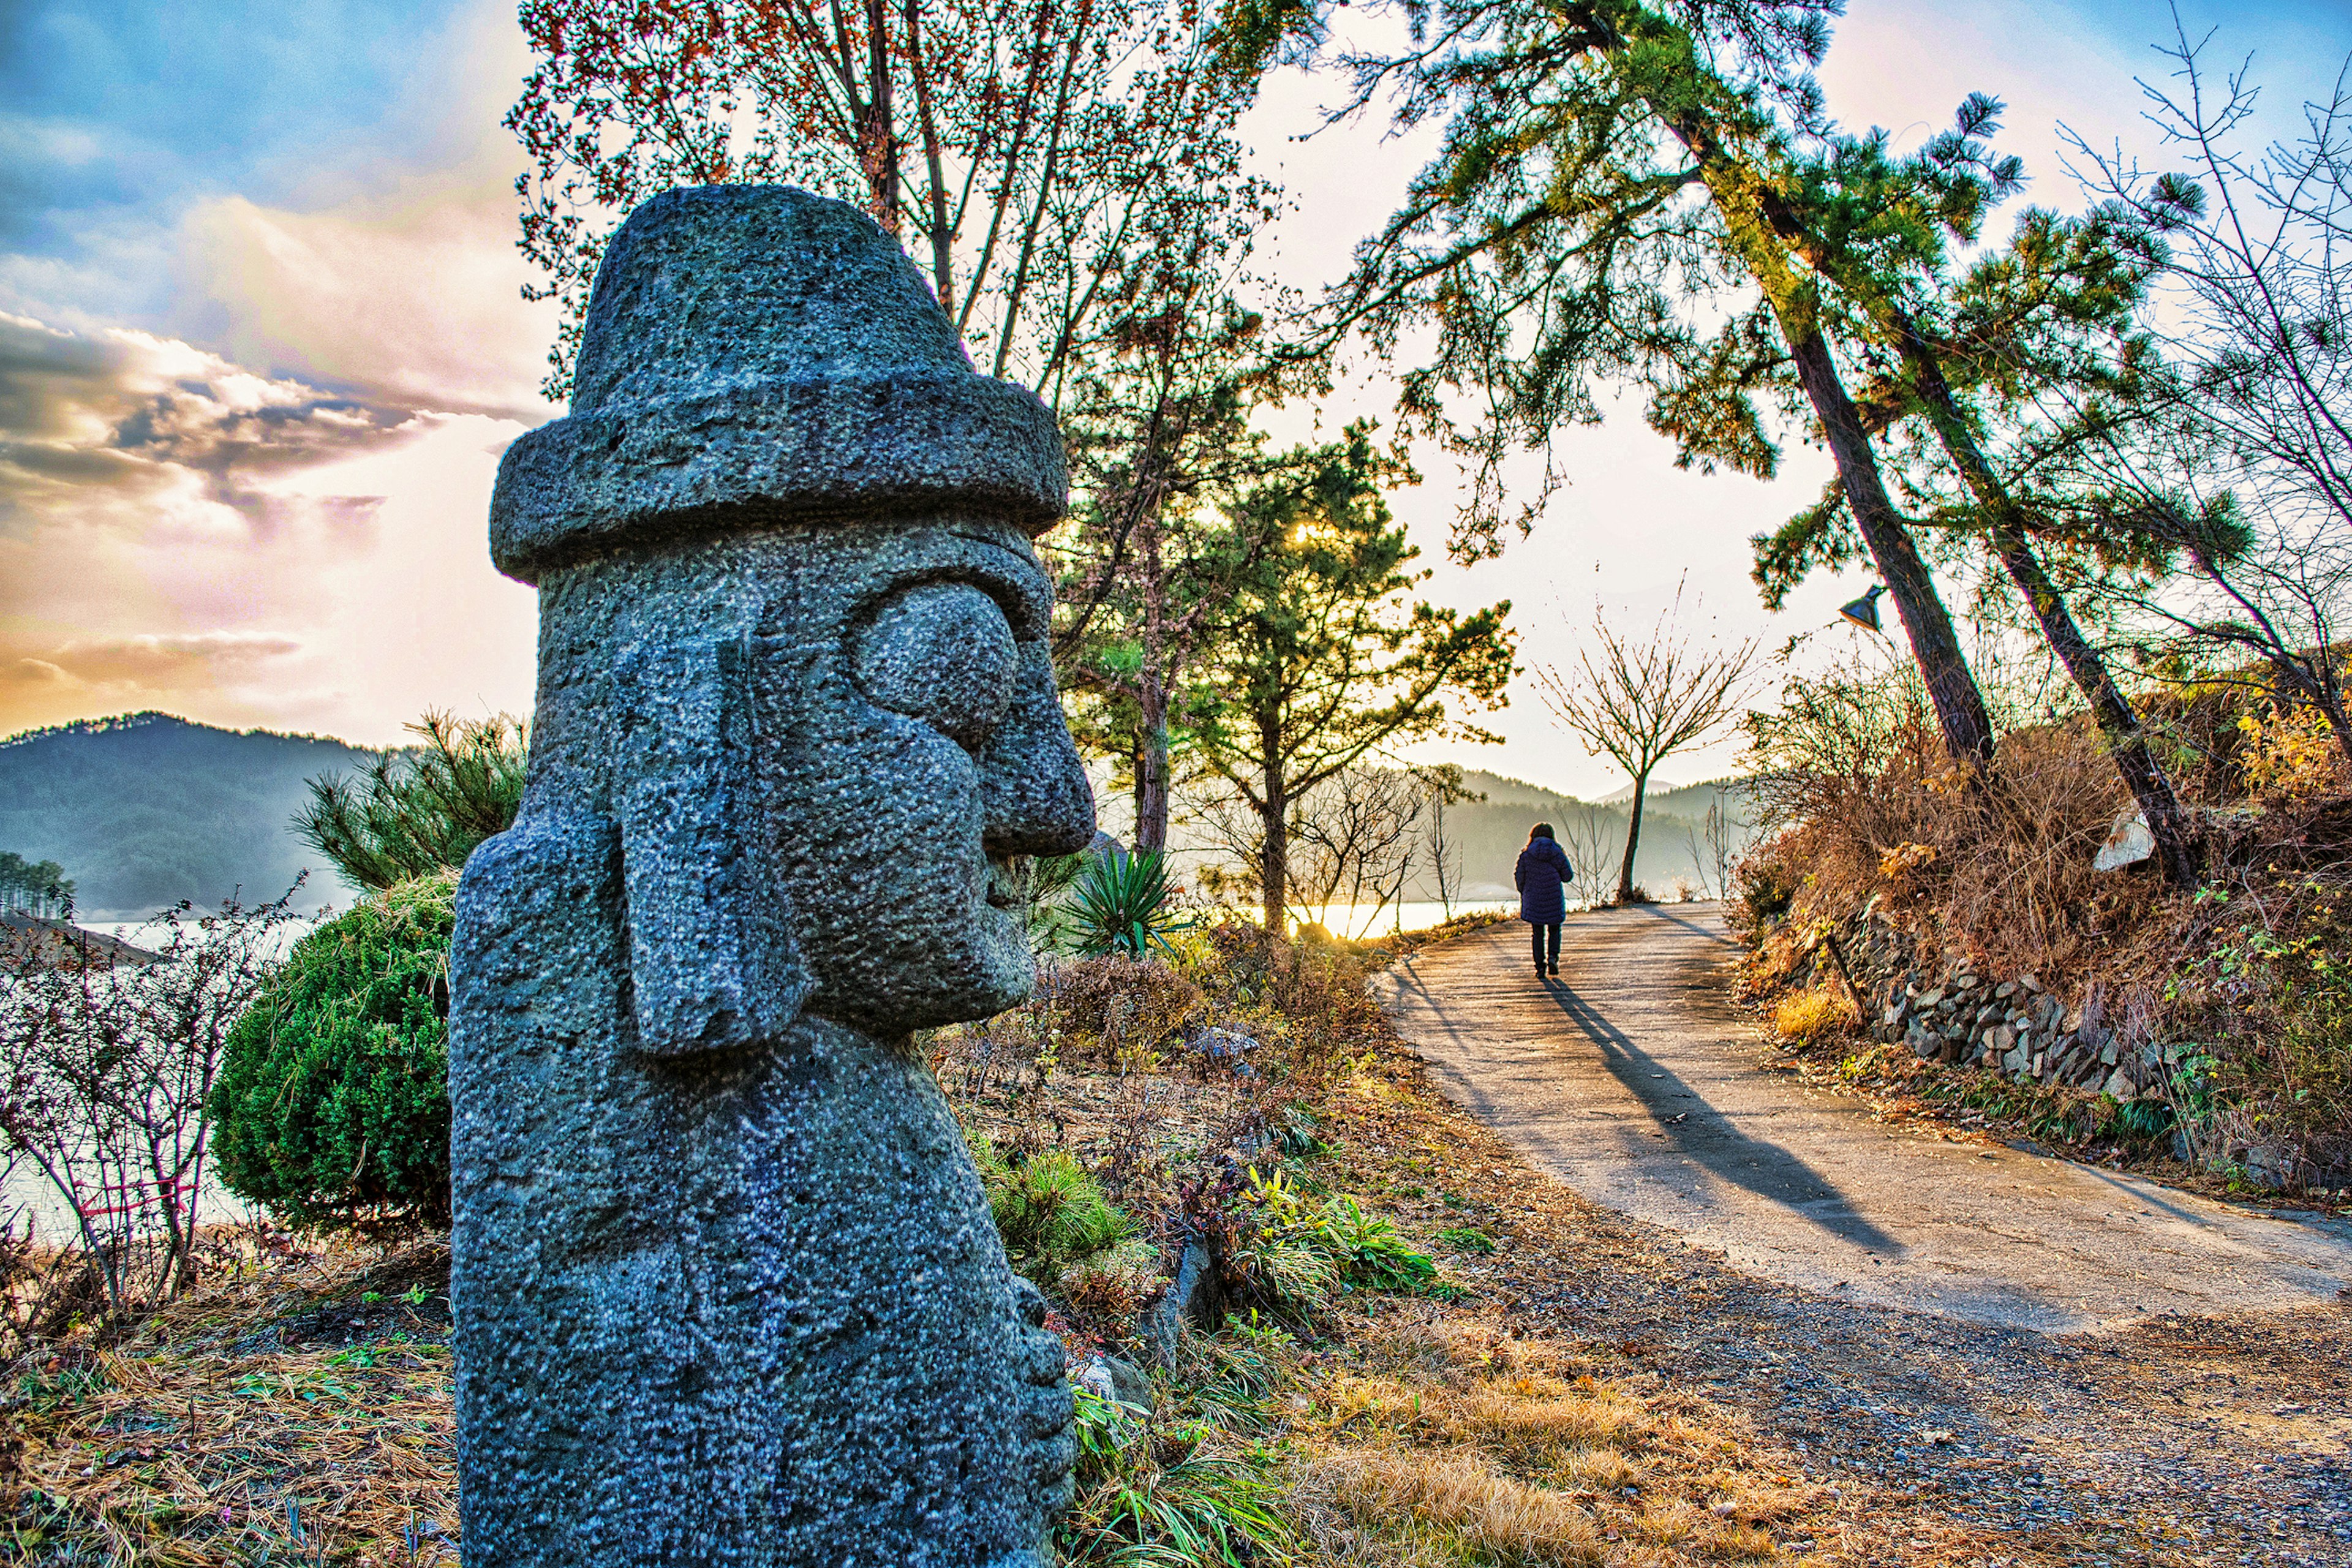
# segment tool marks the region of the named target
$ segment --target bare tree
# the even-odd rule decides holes
[[[1447,832],[1446,813],[1449,805],[1482,803],[1486,797],[1483,792],[1469,791],[1465,785],[1463,769],[1457,764],[1443,764],[1416,771],[1428,802],[1428,829],[1424,847],[1431,879],[1435,884],[1444,919],[1452,920],[1454,901],[1460,897],[1463,884],[1463,854],[1460,842]]]
[[[1680,590],[1647,640],[1636,642],[1617,633],[1596,610],[1591,644],[1580,652],[1576,668],[1535,666],[1539,695],[1562,726],[1580,737],[1592,753],[1608,755],[1633,776],[1628,828],[1615,893],[1618,902],[1634,899],[1633,871],[1649,777],[1661,761],[1726,729],[1734,720],[1759,652],[1753,639],[1730,646],[1699,646],[1674,626],[1682,598]]]
[[[2160,262],[2158,308],[2147,315],[2169,366],[2154,383],[2153,417],[2106,426],[2077,457],[2111,485],[2114,507],[2189,567],[2176,594],[2110,592],[2156,626],[2143,646],[2160,655],[2189,654],[2190,666],[2260,660],[2277,696],[2317,709],[2352,759],[2352,730],[2336,630],[2352,591],[2352,60],[2340,69],[2327,100],[2305,104],[2303,134],[2249,153],[2242,139],[2258,92],[2242,70],[2217,80],[2201,61],[2210,39],[2192,41],[2176,19],[2171,87],[2141,82],[2147,118],[2185,168],[2156,172],[2069,132],[2078,177],[2106,216],[2137,230]]]
[[[856,203],[911,246],[949,317],[990,374],[1020,378],[1058,408],[1066,376],[1104,312],[1121,313],[1118,282],[1135,251],[1150,247],[1153,215],[1233,179],[1242,153],[1230,127],[1250,100],[1255,79],[1216,67],[1204,45],[1210,16],[1158,0],[716,0],[692,5],[621,0],[525,0],[519,19],[536,60],[507,120],[532,165],[520,180],[522,252],[548,274],[527,296],[557,300],[564,313],[544,390],[552,399],[568,394],[590,288],[610,233],[633,206],[669,187],[710,183],[792,183]]]
[[[1417,829],[1428,800],[1415,774],[1388,768],[1349,768],[1317,786],[1297,802],[1291,822],[1291,906],[1303,916],[1310,908],[1327,911],[1336,902],[1358,910],[1369,904],[1374,912],[1360,922],[1367,931],[1397,898],[1417,863]]]
[[[1571,892],[1576,903],[1589,907],[1601,902],[1609,889],[1607,871],[1610,841],[1613,836],[1613,814],[1594,805],[1580,805],[1571,813],[1566,814],[1555,827],[1564,850],[1569,854],[1572,867]]]
[[[0,1155],[35,1167],[71,1215],[79,1246],[117,1321],[191,1285],[210,1130],[209,1096],[226,1035],[275,969],[293,892],[254,910],[230,900],[216,911],[169,910],[141,930],[137,947],[94,947],[64,963],[47,949],[15,953],[0,968]]]
[[[1717,785],[1702,826],[1707,854],[1704,865],[1712,871],[1714,897],[1728,897],[1731,870],[1747,846],[1748,828],[1728,810],[1727,787]]]

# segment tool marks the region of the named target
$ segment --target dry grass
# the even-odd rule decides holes
[[[1311,1407],[1290,1424],[1304,1449],[1298,1495],[1345,1521],[1341,1555],[1402,1563],[1429,1558],[1512,1565],[1664,1564],[1764,1559],[1775,1550],[1767,1525],[1805,1505],[1810,1489],[1770,1466],[1738,1417],[1702,1401],[1602,1379],[1562,1346],[1510,1337],[1467,1313],[1433,1305],[1401,1326],[1366,1331],[1337,1368],[1309,1379]]]
[[[320,1342],[278,1349],[286,1320],[340,1313],[374,1281],[431,1268],[445,1256],[432,1244],[386,1258],[356,1250],[281,1257],[209,1284],[154,1319],[136,1340],[109,1350],[70,1341],[15,1366],[0,1468],[16,1500],[0,1557],[47,1563],[178,1568],[264,1562],[398,1564],[455,1562],[457,1531],[450,1352],[429,1321],[394,1301],[362,1320],[381,1328],[406,1317],[425,1333],[393,1328],[342,1347]]]
[[[1823,989],[1795,992],[1780,998],[1774,1007],[1772,1022],[1775,1031],[1786,1039],[1808,1044],[1842,1030],[1849,1021],[1850,1008],[1841,998]]]

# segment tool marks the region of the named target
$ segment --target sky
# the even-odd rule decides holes
[[[436,0],[393,8],[331,0],[223,0],[213,5],[0,0],[0,732],[139,710],[384,743],[424,710],[527,712],[531,695],[534,595],[489,567],[485,517],[499,454],[521,430],[559,414],[536,391],[556,318],[520,294],[535,274],[515,251],[517,147],[499,123],[530,63],[509,0]],[[1794,448],[1775,482],[1682,472],[1631,408],[1559,440],[1570,484],[1501,558],[1462,568],[1444,560],[1456,476],[1435,454],[1420,455],[1425,482],[1395,499],[1433,570],[1430,596],[1465,608],[1509,598],[1527,667],[1504,711],[1482,717],[1503,746],[1437,742],[1415,751],[1597,797],[1622,780],[1549,721],[1531,672],[1573,659],[1595,610],[1644,626],[1679,600],[1683,623],[1703,637],[1806,640],[1807,657],[1834,657],[1863,637],[1835,619],[1866,578],[1820,576],[1768,616],[1748,580],[1748,541],[1813,498],[1828,472],[1818,454]],[[1881,124],[1916,144],[1974,89],[2007,101],[2002,146],[2027,158],[2033,201],[2074,205],[2057,128],[2144,146],[2136,76],[2161,76],[2170,10],[2132,0],[1852,0],[1822,73],[1832,111],[1851,127]],[[1281,280],[1307,290],[1335,276],[1428,151],[1426,140],[1392,140],[1378,118],[1318,130],[1334,80],[1291,72],[1274,81],[1244,128],[1258,169],[1281,178],[1293,205],[1259,247]],[[2183,0],[2183,20],[2232,61],[2248,55],[2275,113],[2324,89],[2352,47],[2352,0]],[[1391,388],[1366,366],[1324,407],[1280,409],[1268,423],[1283,437],[1387,411]],[[1678,783],[1729,772],[1738,748],[1728,742],[1667,764]]]

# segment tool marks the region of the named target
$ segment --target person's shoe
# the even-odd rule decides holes
[[[1539,980],[1545,978],[1546,974],[1545,965],[1538,963],[1535,966],[1535,975]]]
[[[1557,963],[1553,963],[1549,966],[1549,974],[1553,977],[1558,977],[1560,972]]]

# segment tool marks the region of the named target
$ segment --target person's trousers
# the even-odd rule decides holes
[[[1561,921],[1547,922],[1530,922],[1533,945],[1533,956],[1535,964],[1557,968],[1560,942]]]

